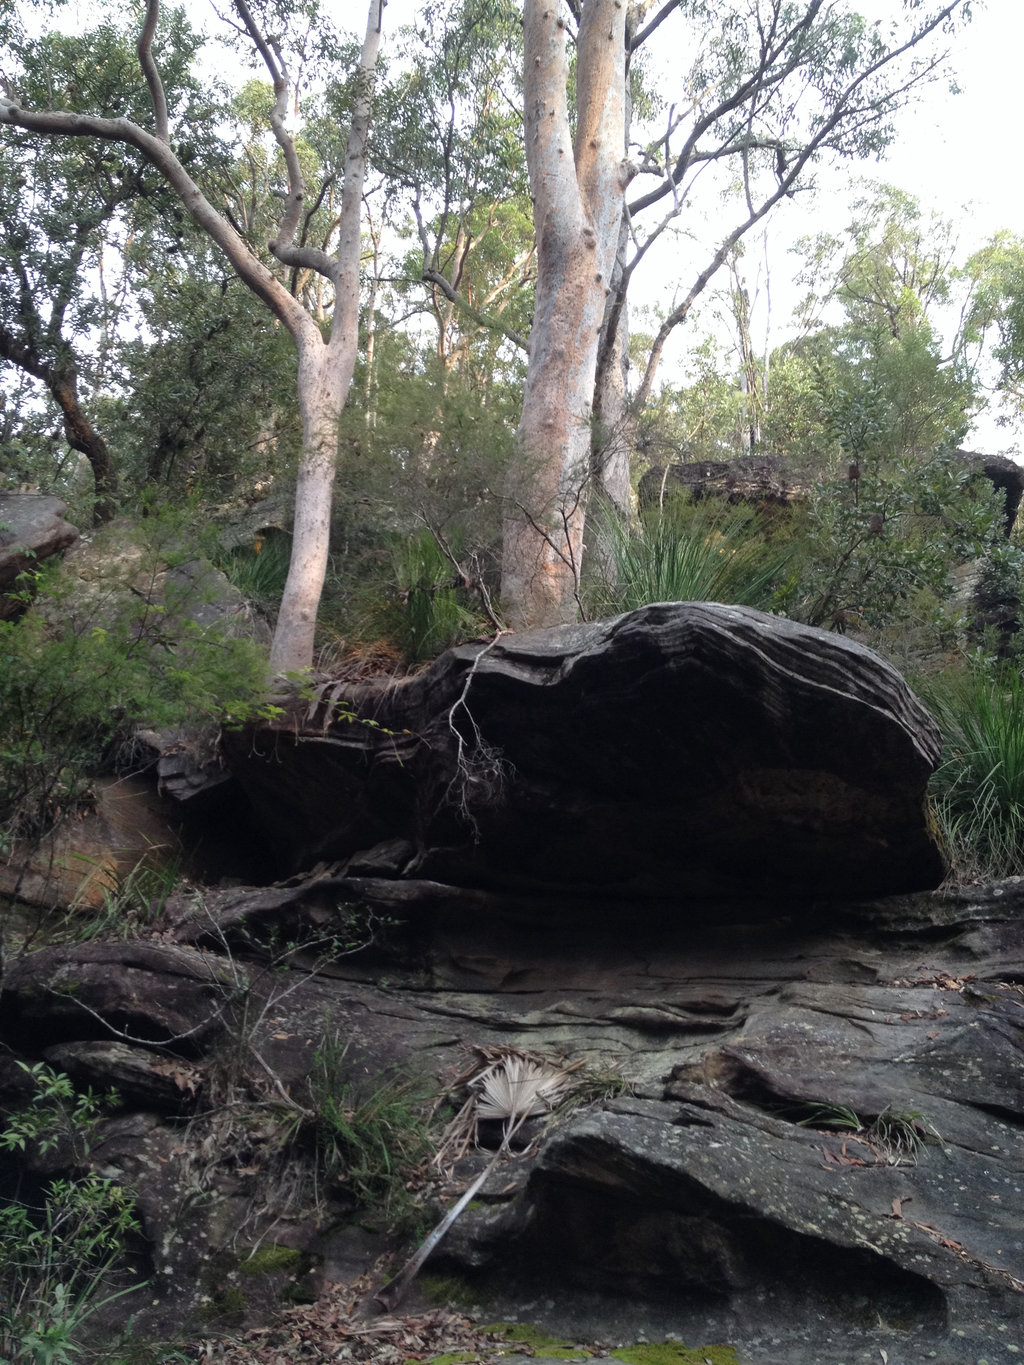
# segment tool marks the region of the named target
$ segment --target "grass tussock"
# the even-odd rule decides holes
[[[1017,667],[974,662],[968,668],[945,671],[917,689],[938,723],[943,736],[943,757],[931,785],[935,812],[946,843],[955,878],[961,882],[1024,875],[1024,677]]]
[[[711,601],[769,609],[786,578],[793,555],[792,545],[775,545],[763,533],[753,512],[708,501],[650,514],[633,528],[609,516],[607,524],[614,568],[614,582],[597,589],[595,605],[600,612],[627,612],[651,603],[674,601]]]

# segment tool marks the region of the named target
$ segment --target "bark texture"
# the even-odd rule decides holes
[[[538,255],[536,302],[517,453],[507,491],[502,574],[502,599],[507,621],[515,628],[563,623],[576,617],[586,509],[591,477],[591,419],[599,339],[617,246],[627,172],[624,154],[625,118],[625,7],[613,0],[589,0],[582,12],[577,43],[577,131],[574,145],[571,139],[567,95],[566,28],[555,7],[529,0],[524,6],[526,139]]]

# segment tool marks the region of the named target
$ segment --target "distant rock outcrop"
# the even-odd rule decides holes
[[[651,468],[642,476],[638,489],[638,500],[641,508],[662,506],[682,492],[697,500],[709,497],[735,502],[746,502],[763,505],[787,506],[805,501],[812,487],[812,479],[787,469],[783,460],[773,456],[748,456],[726,461],[685,462]]]
[[[797,471],[777,456],[757,455],[722,461],[683,462],[650,468],[641,478],[638,489],[638,501],[641,509],[663,507],[682,493],[694,500],[714,498],[733,503],[743,502],[766,507],[788,507],[806,501],[818,476],[803,468]],[[1005,499],[1005,534],[1009,536],[1014,526],[1024,492],[1024,467],[1007,458],[959,450],[955,453],[971,472],[984,475]]]

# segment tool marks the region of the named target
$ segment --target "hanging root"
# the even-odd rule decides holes
[[[503,756],[500,750],[486,741],[469,707],[467,699],[472,682],[481,661],[501,636],[497,634],[477,655],[468,671],[458,698],[448,712],[448,727],[455,741],[455,770],[446,790],[445,798],[473,830],[475,841],[480,839],[480,831],[475,811],[482,807],[499,805],[502,801],[506,784],[513,772],[512,766]],[[464,719],[462,728],[456,723],[461,713]]]

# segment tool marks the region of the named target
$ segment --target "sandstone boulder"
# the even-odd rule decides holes
[[[397,874],[466,885],[505,886],[578,898],[828,894],[838,883],[846,894],[879,894],[936,886],[945,870],[925,813],[925,787],[940,752],[937,728],[895,671],[875,653],[849,640],[746,608],[686,602],[656,605],[607,621],[520,634],[451,650],[422,674],[393,685],[321,689],[322,702],[273,726],[227,737],[227,757],[288,864],[301,869],[321,859],[347,859],[397,836],[417,850]],[[338,698],[354,706],[361,722],[334,708]]]

